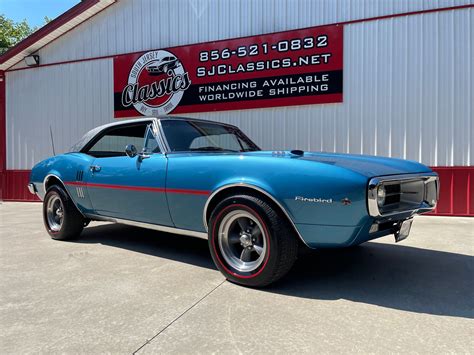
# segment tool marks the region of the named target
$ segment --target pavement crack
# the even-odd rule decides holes
[[[150,343],[156,338],[173,324],[177,321],[188,312],[200,303],[218,288],[227,281],[225,279],[220,283],[198,300],[180,314],[176,317],[168,324],[152,337],[149,339],[132,353],[132,354],[136,354],[143,348],[148,344]]]

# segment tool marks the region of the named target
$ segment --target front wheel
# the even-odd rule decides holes
[[[209,246],[212,257],[217,267],[230,281],[247,286],[260,287],[266,286],[282,277],[291,269],[297,256],[298,244],[295,234],[285,217],[269,203],[257,197],[248,195],[240,195],[226,198],[217,205],[211,216],[209,226]]]
[[[52,239],[59,240],[67,240],[77,238],[83,230],[85,224],[85,220],[67,194],[61,187],[55,185],[48,189],[43,202],[43,218],[45,226]]]

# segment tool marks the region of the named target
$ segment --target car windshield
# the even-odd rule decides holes
[[[234,127],[208,122],[191,121],[181,120],[162,120],[161,125],[171,151],[174,152],[187,152],[191,151],[208,152],[240,152],[260,150],[254,143],[239,130]]]

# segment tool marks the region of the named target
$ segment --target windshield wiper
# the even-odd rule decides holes
[[[233,152],[237,152],[239,151],[229,149],[225,149],[220,147],[210,146],[205,146],[207,147],[191,148],[190,147],[190,151],[222,151]]]

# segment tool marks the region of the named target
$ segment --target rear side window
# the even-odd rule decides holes
[[[129,144],[134,144],[138,151],[142,151],[144,146],[146,132],[148,123],[145,123],[137,125],[131,125],[115,127],[108,130],[88,148],[84,153],[97,157],[106,157],[125,156],[125,147]]]

